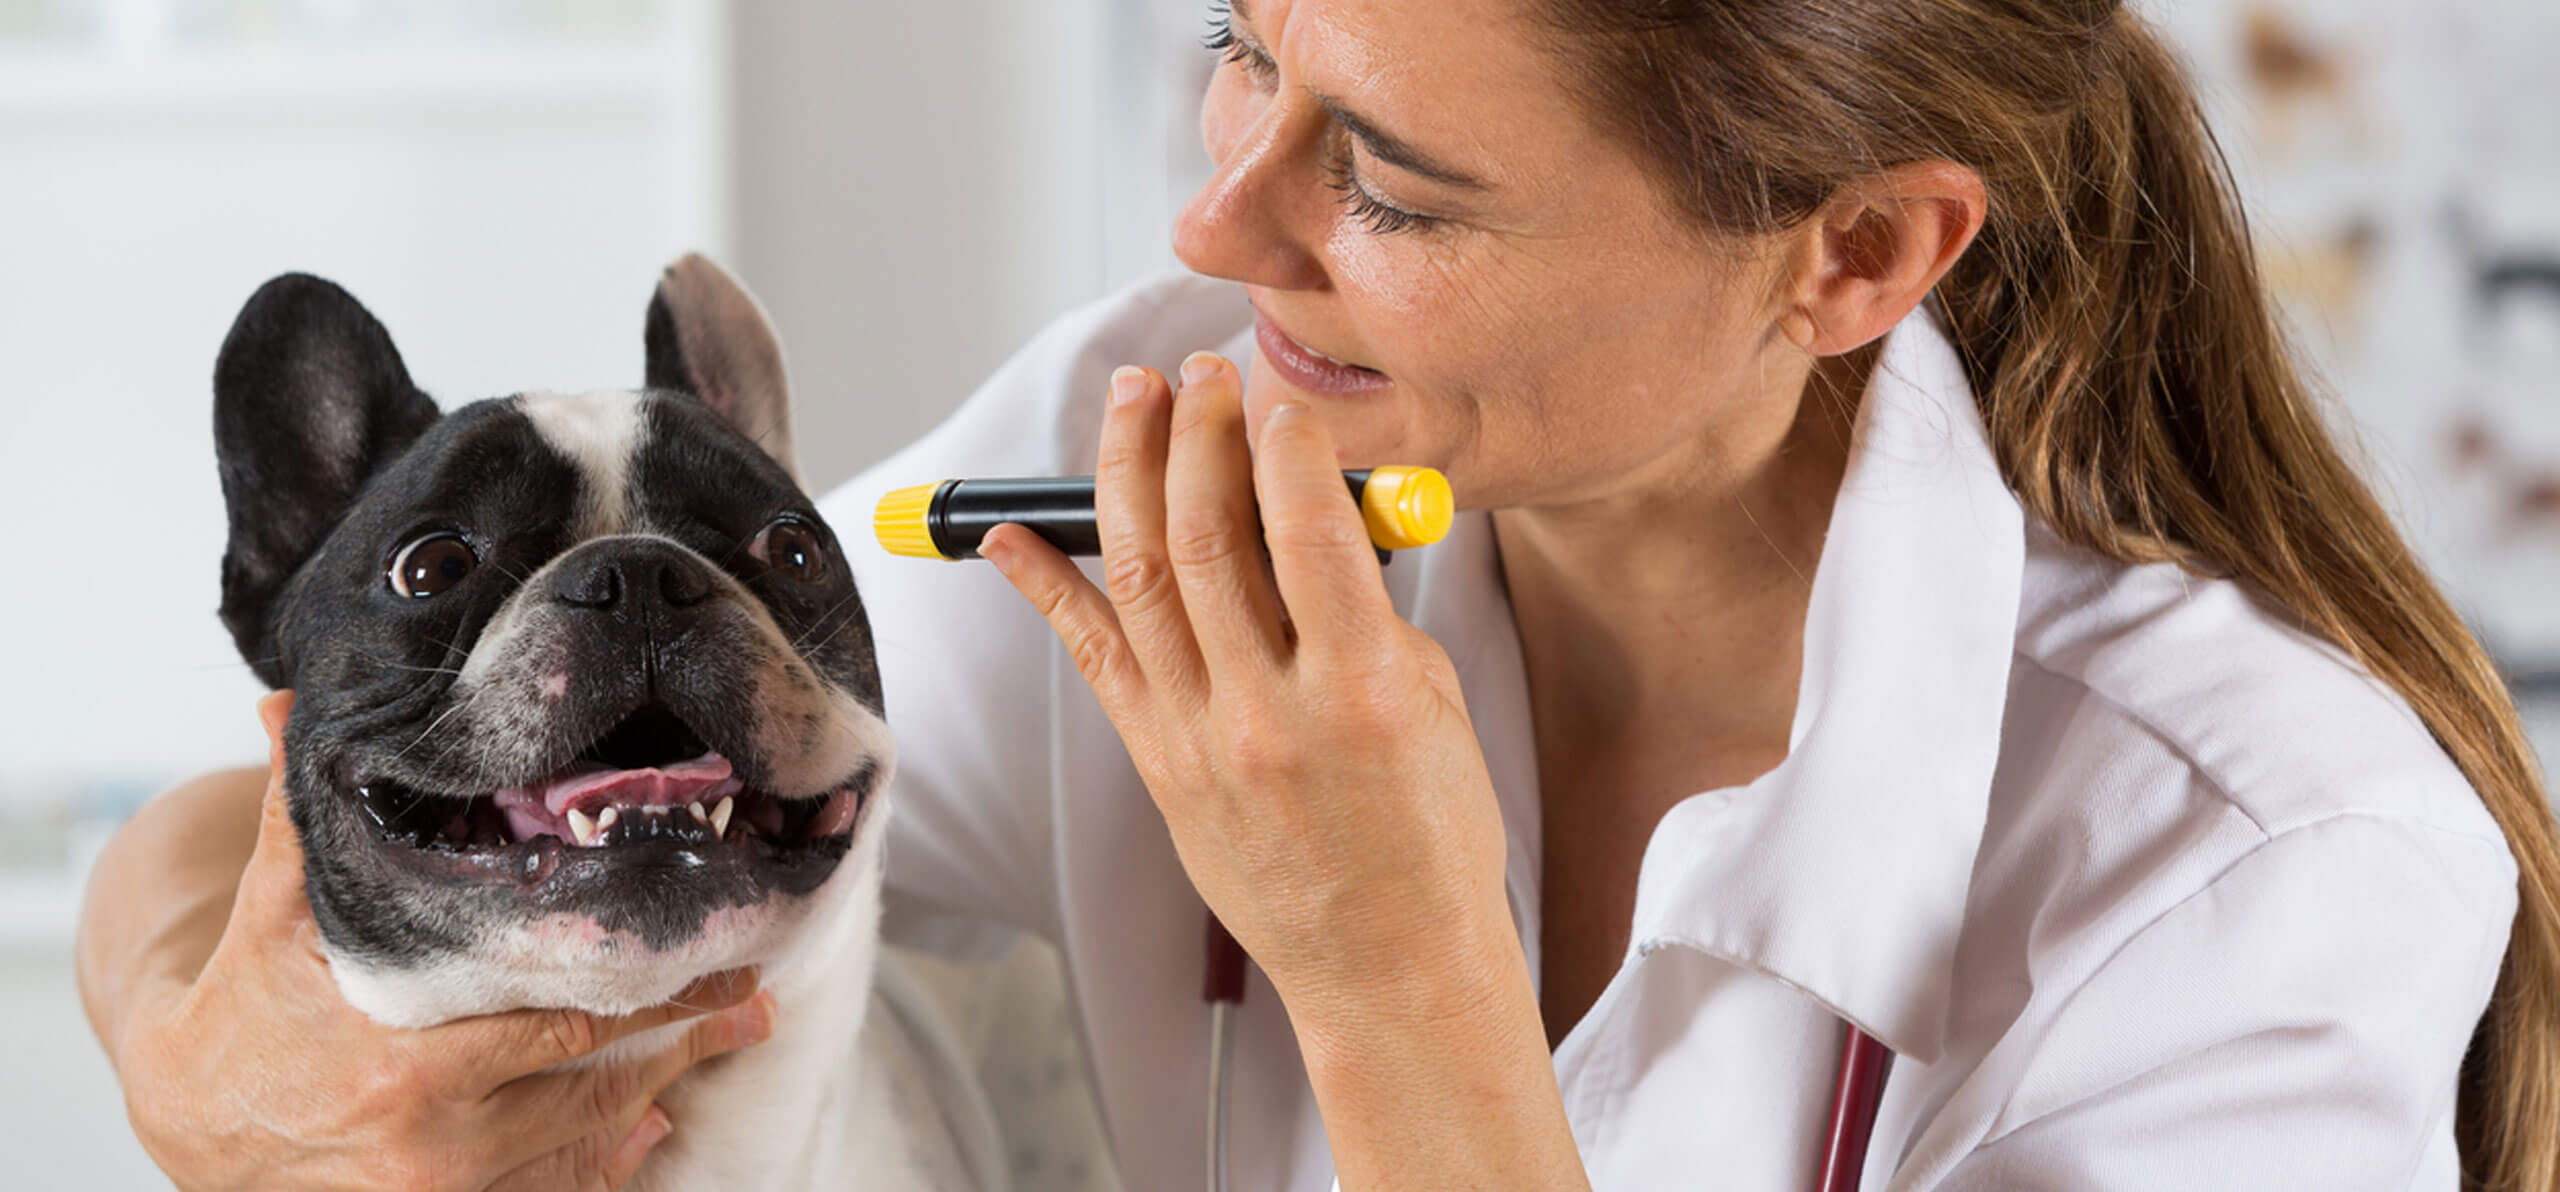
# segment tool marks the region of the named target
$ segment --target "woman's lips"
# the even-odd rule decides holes
[[[1379,391],[1394,383],[1385,373],[1333,360],[1315,352],[1291,338],[1266,316],[1258,312],[1255,327],[1258,346],[1262,355],[1287,382],[1305,391],[1330,394],[1352,394]]]

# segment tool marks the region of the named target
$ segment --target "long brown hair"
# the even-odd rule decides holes
[[[2478,1186],[2502,1192],[2552,1189],[2560,1179],[2560,855],[2540,776],[2504,682],[2331,438],[2262,283],[2241,204],[2183,67],[2146,23],[2115,0],[1540,0],[1582,102],[1645,157],[1688,215],[1715,231],[1754,233],[1790,228],[1859,175],[1905,162],[1945,159],[1977,170],[1990,194],[1985,228],[1938,290],[2008,484],[2066,540],[2125,562],[2168,561],[2230,577],[2272,599],[2402,694],[2471,783],[2503,831],[2520,869],[2519,905],[2498,985],[2466,1058],[2456,1128],[2465,1167]]]

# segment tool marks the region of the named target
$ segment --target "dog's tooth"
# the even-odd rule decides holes
[[[723,837],[732,814],[734,801],[732,796],[724,796],[709,814],[708,821],[714,829],[715,837]]]
[[[709,823],[709,814],[700,803],[687,803],[685,808],[695,821],[703,823]]]
[[[567,812],[567,819],[574,842],[582,846],[593,846],[597,830],[596,823],[583,812],[573,808]]]
[[[619,820],[619,807],[607,806],[595,818],[595,832],[599,836],[605,831],[609,829]]]

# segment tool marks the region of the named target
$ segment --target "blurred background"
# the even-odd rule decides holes
[[[660,264],[697,247],[728,264],[764,299],[788,348],[811,487],[827,488],[929,427],[1050,316],[1165,266],[1171,213],[1205,172],[1193,107],[1211,64],[1201,0],[940,0],[928,5],[765,0],[0,0],[0,358],[12,389],[0,442],[0,540],[10,544],[0,652],[0,915],[0,1182],[24,1188],[165,1188],[124,1127],[120,1101],[73,997],[68,946],[85,861],[121,816],[177,777],[263,756],[249,706],[257,691],[212,614],[224,527],[209,435],[210,363],[237,305],[267,276],[300,268],[343,282],[388,323],[419,383],[448,404],[520,389],[637,385],[642,311]],[[2560,91],[2544,69],[2560,23],[2551,0],[2476,0],[2426,7],[2369,0],[2147,0],[2192,57],[2255,214],[2270,275],[2388,499],[2514,678],[2547,760],[2560,755]],[[1017,945],[946,988],[1013,1138],[1011,1160],[1024,1188],[1115,1187],[1043,955]]]

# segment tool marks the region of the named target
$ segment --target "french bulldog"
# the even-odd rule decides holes
[[[573,1007],[612,1016],[662,1002],[705,973],[755,963],[783,1009],[767,1042],[696,1067],[661,1099],[680,1128],[655,1150],[634,1187],[648,1189],[916,1188],[949,1184],[913,1133],[933,1120],[893,1073],[895,1019],[872,1013],[886,785],[895,763],[865,609],[839,543],[797,481],[781,350],[756,301],[708,259],[689,255],[664,271],[644,318],[645,388],[582,393],[525,392],[441,411],[412,381],[384,326],[338,285],[304,274],[277,276],[249,298],[222,345],[215,372],[215,440],[229,520],[219,614],[260,680],[298,691],[285,731],[287,800],[307,854],[305,881],[331,973],[348,1002],[382,1023],[413,1027],[517,1007]],[[684,1023],[620,1042],[587,1062],[618,1063],[674,1044]]]

